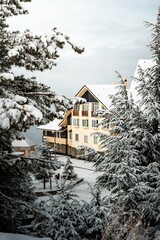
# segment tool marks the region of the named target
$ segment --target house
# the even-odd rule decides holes
[[[55,148],[57,153],[60,153],[74,157],[77,157],[77,154],[80,158],[81,153],[77,150],[78,146],[83,145],[90,147],[103,154],[103,149],[99,146],[97,137],[92,133],[98,132],[103,132],[107,133],[107,129],[102,129],[102,127],[97,125],[102,121],[102,117],[98,116],[94,114],[98,109],[106,109],[110,107],[111,101],[109,96],[117,91],[115,84],[93,84],[89,85],[84,85],[74,97],[81,97],[87,100],[82,104],[76,104],[73,109],[70,110],[65,113],[63,120],[59,120],[55,119],[55,120],[43,126],[38,127],[38,129],[43,130],[43,141],[47,141],[49,144]],[[127,80],[125,80],[125,81],[127,85]]]
[[[14,140],[12,143],[12,147],[14,151],[14,152],[18,154],[23,153],[24,156],[29,156],[30,152],[33,151],[35,145],[31,140],[26,137],[24,139],[20,140]]]

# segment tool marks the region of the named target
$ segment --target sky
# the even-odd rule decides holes
[[[78,55],[67,46],[61,53],[61,57],[57,60],[57,66],[51,70],[47,70],[43,72],[26,73],[28,77],[33,75],[37,77],[37,81],[42,82],[50,86],[51,90],[65,95],[72,98],[81,88],[84,84],[111,84],[117,81],[115,70],[119,72],[124,77],[128,79],[129,85],[139,59],[148,59],[152,57],[150,51],[147,46],[151,40],[151,29],[144,27],[144,20],[155,24],[159,5],[159,0],[78,0],[32,0],[32,3],[25,3],[24,5],[29,11],[28,15],[9,18],[10,30],[21,30],[30,29],[34,33],[47,35],[53,27],[57,27],[62,32],[70,37],[71,41],[85,48],[85,53]],[[17,73],[24,73],[23,69],[16,69]]]

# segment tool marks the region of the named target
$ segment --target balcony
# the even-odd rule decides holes
[[[79,111],[77,110],[73,110],[73,116],[79,116]]]
[[[88,111],[82,111],[82,116],[88,116]]]

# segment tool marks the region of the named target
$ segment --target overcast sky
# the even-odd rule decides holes
[[[20,30],[31,29],[34,33],[45,34],[49,33],[52,28],[56,27],[62,32],[69,36],[72,41],[78,45],[85,47],[85,53],[80,56],[67,48],[62,52],[62,56],[58,61],[58,66],[49,71],[48,70],[42,73],[28,73],[31,75],[37,76],[37,80],[51,86],[52,90],[66,95],[72,98],[84,84],[109,84],[118,80],[117,79],[114,71],[116,70],[130,81],[131,77],[134,73],[138,59],[151,58],[150,50],[146,46],[151,41],[151,33],[150,29],[144,27],[144,21],[155,22],[159,5],[159,0],[78,0],[32,0],[32,2],[23,5],[29,10],[29,15],[14,17],[9,20],[11,30]]]

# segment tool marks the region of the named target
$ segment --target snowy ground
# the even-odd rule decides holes
[[[0,233],[0,240],[52,240],[49,238],[36,238],[24,235],[18,234],[3,233]]]
[[[74,171],[78,176],[78,178],[83,178],[83,181],[73,187],[73,192],[79,196],[81,200],[89,201],[91,197],[89,184],[91,186],[95,185],[96,177],[103,173],[98,173],[93,170],[95,170],[93,166],[95,164],[92,162],[86,162],[82,160],[73,158],[71,158],[72,165],[74,166]],[[34,185],[38,191],[44,191],[43,188],[43,183],[40,184],[39,181],[34,181]],[[63,156],[59,155],[58,158],[59,161],[66,163],[67,159],[66,156]],[[55,179],[53,178],[52,184],[52,188],[53,190],[56,189]],[[110,193],[106,190],[103,190],[102,192],[102,196],[105,196]],[[62,169],[58,169],[57,172],[58,173],[59,171],[60,175],[61,175],[63,171],[63,167],[60,168]],[[46,190],[48,190],[50,189],[49,185],[50,186],[48,182],[46,185]]]
[[[78,176],[79,177],[84,179],[84,181],[76,185],[73,189],[73,190],[82,200],[89,201],[91,197],[89,184],[91,186],[95,185],[96,179],[101,173],[99,173],[95,172],[95,168],[93,167],[94,163],[92,162],[87,162],[79,159],[71,158],[71,162],[72,162],[74,167],[74,171]],[[102,196],[105,196],[109,194],[110,193],[106,190],[103,190],[102,192]],[[61,162],[62,161],[66,161],[65,158],[66,157],[60,157]]]

